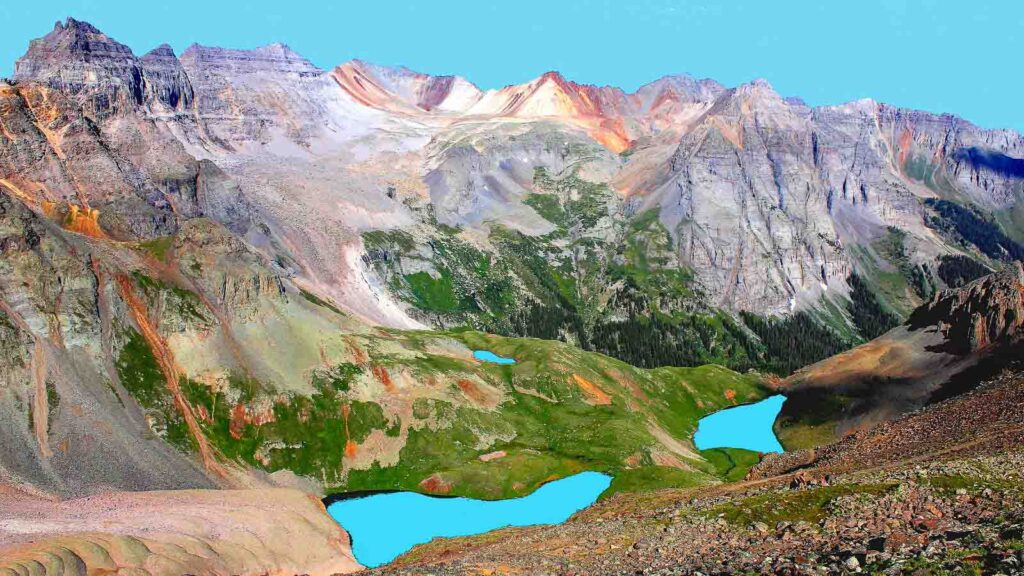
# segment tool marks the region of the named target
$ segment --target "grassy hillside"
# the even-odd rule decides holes
[[[586,469],[617,475],[613,490],[640,490],[656,487],[704,484],[728,477],[732,468],[698,453],[690,440],[700,417],[732,404],[759,399],[766,394],[756,373],[743,375],[720,366],[645,369],[559,341],[505,337],[469,330],[435,332],[374,329],[360,325],[303,292],[267,293],[239,308],[250,312],[242,317],[202,310],[202,300],[183,287],[139,273],[129,279],[148,315],[159,315],[160,323],[184,331],[181,337],[168,334],[168,350],[158,350],[130,326],[124,326],[116,364],[120,379],[146,412],[154,432],[185,452],[200,452],[205,444],[218,460],[272,472],[284,469],[316,480],[331,492],[395,489],[499,499],[527,493],[547,481]],[[180,401],[167,382],[159,358],[173,354],[179,367]],[[487,350],[518,361],[508,366],[474,360],[472,350]],[[279,336],[256,360],[252,356],[268,330]],[[193,330],[205,334],[221,332],[220,340],[189,335]],[[184,409],[194,415],[196,431],[190,431]],[[216,266],[206,261],[203,274],[210,275]],[[188,253],[177,253],[180,262],[190,262]]]

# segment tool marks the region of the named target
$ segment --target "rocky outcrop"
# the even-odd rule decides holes
[[[960,288],[943,291],[913,312],[906,323],[865,344],[800,370],[787,379],[781,386],[789,398],[781,413],[779,423],[783,439],[799,435],[806,426],[830,428],[832,432],[818,439],[826,443],[878,423],[894,419],[934,402],[957,396],[974,388],[986,378],[991,377],[1020,354],[1024,295],[1024,272],[1019,264],[1012,264],[1001,272],[984,277]]]
[[[170,46],[163,44],[144,55],[140,60],[143,71],[145,87],[145,100],[156,108],[155,112],[166,112],[170,113],[186,111],[192,108],[194,100],[194,93],[189,79],[183,67]]]
[[[728,90],[712,81],[680,76],[665,77],[629,93],[618,88],[581,85],[552,72],[524,84],[482,92],[460,77],[427,75],[353,60],[326,74],[283,44],[241,51],[192,45],[179,59],[164,45],[140,58],[87,24],[69,20],[33,45],[19,64],[18,81],[42,83],[75,99],[89,118],[135,109],[166,126],[192,155],[215,162],[240,182],[238,193],[258,220],[276,221],[275,234],[288,236],[289,254],[308,279],[322,285],[341,286],[356,311],[372,320],[413,326],[361,271],[327,263],[328,245],[355,241],[352,228],[411,218],[395,194],[416,197],[427,186],[439,221],[479,228],[490,219],[539,235],[546,229],[524,203],[532,187],[517,165],[558,170],[565,166],[584,166],[587,178],[613,185],[629,202],[614,218],[656,207],[673,237],[680,265],[693,269],[709,304],[728,309],[780,314],[818,307],[823,298],[842,304],[851,272],[872,277],[895,267],[873,248],[891,226],[904,231],[912,266],[934,267],[952,243],[930,229],[923,199],[956,193],[987,210],[1005,210],[1015,205],[1024,141],[1014,132],[981,130],[955,117],[903,110],[869,101],[816,109],[780,96],[763,80]],[[139,157],[138,139],[162,141],[154,131],[132,122],[132,129],[104,127],[103,141],[123,142],[111,164],[130,174],[129,188],[147,204],[174,212],[164,220],[201,215],[238,218],[195,208],[197,170],[177,151],[166,161],[172,142],[156,148],[153,159]],[[333,223],[338,232],[322,239],[292,228],[324,197],[358,205],[352,216]],[[510,138],[507,118],[534,125],[536,137],[465,159],[466,151],[493,138]],[[284,210],[272,200],[283,186],[294,196],[307,187],[311,197]],[[101,208],[100,217],[125,228],[143,206],[135,200],[123,218]],[[576,144],[581,135],[625,156],[593,155]],[[907,311],[922,300],[909,290],[891,295],[898,310]],[[340,192],[317,173],[358,173]],[[395,164],[385,158],[393,150],[408,150],[408,164]],[[368,159],[351,168],[345,158],[370,150]],[[102,172],[104,183],[117,182],[119,174]],[[73,156],[60,170],[78,172]],[[67,195],[71,184],[54,185],[55,193]],[[98,187],[78,184],[86,195]],[[417,185],[395,189],[397,180]],[[37,178],[21,187],[38,188]],[[165,179],[157,168],[175,173]]]
[[[233,574],[244,575],[273,574],[305,574],[325,576],[355,572],[362,568],[352,556],[350,539],[315,497],[293,490],[182,491],[131,493],[110,493],[76,500],[56,501],[35,497],[0,486],[0,574],[10,575],[30,573],[81,576],[125,571],[150,576]]]
[[[769,455],[751,469],[747,479],[762,479],[802,470],[812,477],[880,466],[910,460],[924,460],[934,457],[946,458],[989,455],[1012,449],[1024,442],[1024,376],[1019,362],[1011,362],[1011,368],[984,382],[979,383],[976,389],[870,428],[852,433],[835,443],[813,449]]]
[[[928,303],[915,310],[907,321],[912,331],[930,326],[938,326],[946,341],[945,347],[956,354],[967,354],[1015,344],[1024,339],[1024,269],[1020,263],[1013,263],[1002,272],[982,278],[959,289],[946,290],[938,294]]]

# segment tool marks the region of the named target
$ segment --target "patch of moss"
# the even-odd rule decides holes
[[[424,310],[444,313],[458,311],[461,306],[460,298],[456,295],[451,273],[444,269],[438,279],[425,272],[418,272],[404,276],[417,306]]]
[[[416,246],[414,238],[407,232],[400,230],[377,230],[363,233],[362,237],[365,245],[370,249],[377,249],[384,250],[396,248],[400,250],[409,252],[415,250]]]
[[[935,475],[920,478],[919,482],[935,488],[945,495],[952,495],[959,489],[967,490],[969,494],[978,494],[987,489],[997,490],[1001,491],[1011,489],[1024,489],[1024,484],[1019,479],[997,478],[985,478],[963,475]]]
[[[531,194],[523,202],[532,208],[546,220],[559,227],[564,227],[567,222],[566,214],[557,196],[552,194]]]
[[[59,408],[60,404],[60,396],[57,391],[55,386],[51,381],[46,381],[46,388],[48,407],[48,422],[52,423],[55,415]]]
[[[313,304],[327,309],[339,315],[345,315],[343,312],[331,303],[302,288],[299,288],[301,296]]]
[[[815,447],[829,444],[838,440],[835,433],[835,422],[827,422],[813,425],[801,423],[790,424],[777,430],[776,435],[783,447],[788,451]]]
[[[599,500],[605,499],[616,493],[623,492],[643,492],[671,488],[688,488],[708,484],[708,476],[672,467],[660,466],[645,466],[641,467],[617,471],[609,487],[600,495]]]
[[[651,425],[682,442],[692,434],[700,417],[736,401],[751,401],[765,395],[756,376],[737,374],[719,366],[639,370],[627,364],[559,342],[499,337],[463,329],[440,334],[392,331],[385,337],[417,351],[417,355],[380,356],[372,342],[366,346],[375,364],[446,379],[453,398],[464,400],[417,399],[403,422],[376,403],[354,398],[353,385],[365,369],[348,363],[319,369],[312,374],[313,394],[271,395],[259,384],[233,375],[224,390],[185,380],[180,387],[197,414],[205,435],[225,457],[271,471],[285,469],[321,480],[329,490],[420,490],[420,482],[435,473],[451,485],[451,494],[483,498],[504,498],[526,494],[545,482],[588,469],[620,476],[615,490],[641,490],[713,481],[719,474],[713,464],[693,458],[694,470],[681,475],[673,469],[639,471],[655,465],[648,456],[634,472],[623,464],[634,454],[644,454],[658,444]],[[376,430],[392,438],[407,430],[397,463],[360,470],[348,468],[346,457]],[[519,362],[505,366],[432,355],[426,338],[453,338],[473,349],[488,349]],[[453,384],[471,373],[472,379],[503,390],[504,401],[495,408],[478,407]],[[578,374],[611,398],[611,403],[595,405],[573,376]],[[504,457],[482,461],[480,455],[500,450]],[[147,380],[155,386],[160,373],[151,371]]]
[[[361,372],[361,368],[354,364],[350,363],[343,363],[327,367],[322,367],[317,369],[313,372],[312,381],[313,385],[319,390],[329,389],[339,392],[345,392],[349,390],[351,383],[355,376]]]
[[[165,236],[143,241],[138,244],[139,248],[151,255],[158,260],[162,261],[166,261],[169,254],[173,247],[174,241],[174,236]]]
[[[215,391],[204,384],[191,381],[182,381],[182,390],[191,405],[202,410],[207,416],[200,423],[204,433],[225,457],[270,470],[287,469],[299,474],[321,478],[328,483],[338,483],[347,442],[360,443],[374,430],[381,430],[392,437],[398,434],[398,425],[387,420],[380,405],[370,402],[352,401],[338,391],[347,389],[358,371],[354,366],[342,364],[329,369],[326,376],[315,383],[319,391],[310,396],[294,395],[284,401],[275,401],[269,406],[261,406],[256,397],[250,397],[247,390],[255,386],[237,380],[229,384],[229,390],[243,393],[235,403],[229,401],[224,391]],[[243,414],[252,410],[269,410],[272,415],[266,422],[255,424],[234,414],[237,410]]]
[[[748,450],[729,448],[718,448],[701,451],[701,455],[713,465],[718,476],[725,482],[734,482],[743,480],[750,469],[761,460],[759,454]]]
[[[184,419],[178,411],[171,393],[167,388],[166,380],[160,369],[156,359],[144,338],[136,332],[132,331],[128,334],[115,362],[120,382],[132,395],[146,412],[155,433],[183,451],[191,452],[196,449],[195,440],[192,436]]]
[[[721,516],[731,524],[745,527],[757,522],[762,522],[770,526],[774,526],[781,521],[793,522],[804,521],[814,524],[828,516],[828,506],[838,498],[855,494],[859,494],[871,497],[878,497],[894,489],[895,483],[879,483],[877,484],[846,484],[780,493],[772,493],[748,497],[741,500],[716,506],[708,511],[709,517]]]

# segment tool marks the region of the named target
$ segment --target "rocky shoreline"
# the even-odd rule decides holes
[[[565,525],[508,530],[472,538],[435,542],[412,551],[391,566],[370,572],[383,575],[504,573],[513,574],[707,574],[761,573],[799,575],[867,573],[872,574],[994,573],[1017,574],[1024,570],[1024,543],[1020,534],[1024,523],[1024,454],[1015,454],[929,464],[888,471],[843,475],[828,482],[727,486],[709,493],[666,492],[653,495],[616,497],[582,513]]]

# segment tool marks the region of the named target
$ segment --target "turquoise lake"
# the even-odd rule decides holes
[[[487,501],[464,498],[439,498],[408,492],[385,493],[336,501],[328,506],[328,513],[352,536],[354,557],[364,566],[375,567],[388,562],[418,544],[425,543],[436,537],[451,537],[478,534],[507,526],[520,526],[561,523],[574,513],[592,504],[611,483],[612,477],[596,472],[583,472],[542,486],[530,495],[514,499]]]
[[[765,453],[784,451],[773,431],[773,424],[786,399],[783,395],[775,395],[756,403],[725,409],[702,418],[698,424],[698,429],[694,436],[694,443],[698,449],[703,450],[714,448],[738,448]]]
[[[474,350],[473,355],[477,360],[495,363],[497,364],[508,365],[515,364],[516,360],[512,358],[507,358],[499,356],[490,351],[484,350]]]

